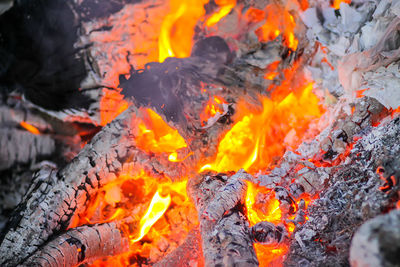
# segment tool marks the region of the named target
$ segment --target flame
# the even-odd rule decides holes
[[[298,41],[295,37],[294,32],[296,25],[294,18],[289,12],[289,11],[277,4],[269,4],[262,10],[254,8],[249,8],[244,17],[251,22],[260,22],[265,20],[265,23],[255,31],[260,41],[265,42],[273,40],[281,34],[283,35],[284,41],[287,47],[291,48],[293,51],[297,49]]]
[[[350,4],[351,2],[351,0],[333,0],[332,7],[335,9],[340,9],[340,4],[343,3]]]
[[[112,90],[104,88],[103,91],[103,95],[100,102],[100,125],[103,126],[107,125],[110,122],[129,107],[129,103],[125,100],[124,101],[124,96],[120,94],[119,90]]]
[[[24,121],[22,121],[21,120],[20,125],[28,131],[32,133],[33,134],[37,135],[41,133],[40,132],[37,128],[30,124]]]
[[[218,96],[213,96],[215,97],[210,98],[205,107],[203,111],[200,115],[200,119],[202,123],[203,127],[204,126],[206,121],[218,114],[221,115],[225,112],[224,111],[223,104],[226,104],[226,102],[223,98]]]
[[[159,191],[157,191],[152,199],[149,207],[146,213],[142,218],[140,222],[140,233],[138,237],[134,239],[131,240],[131,242],[136,242],[142,239],[148,232],[155,222],[164,214],[171,202],[171,197],[169,194],[165,197],[160,196],[160,195]]]
[[[204,6],[209,0],[170,0],[170,11],[164,19],[161,27],[161,31],[158,42],[159,46],[159,62],[163,62],[168,57],[177,57],[179,58],[188,57],[190,54],[193,42],[194,30],[195,26],[200,18],[204,16],[205,13]]]
[[[262,105],[262,111],[249,109],[244,102],[238,104],[238,111],[243,114],[240,120],[227,132],[218,145],[218,151],[216,156],[212,163],[205,164],[200,170],[210,169],[219,172],[238,171],[241,167],[248,171],[264,169],[274,162],[275,157],[282,156],[286,149],[290,148],[294,148],[302,142],[307,132],[309,124],[315,119],[319,118],[322,114],[322,110],[319,104],[319,98],[312,93],[313,83],[309,83],[299,87],[299,93],[291,92],[281,100],[282,96],[281,91],[288,91],[284,88],[277,88],[272,96],[272,99],[265,97],[261,99]]]
[[[262,188],[257,188],[254,184],[250,182],[246,182],[247,184],[247,189],[245,203],[247,210],[247,217],[249,220],[251,227],[257,223],[262,221],[266,221],[277,224],[281,222],[282,214],[281,210],[279,208],[279,202],[274,195],[271,191],[271,197],[268,202],[263,208],[264,212],[257,212],[257,210],[253,208],[256,202],[256,197],[258,192],[262,191]]]
[[[293,223],[288,223],[284,220],[279,201],[275,197],[275,193],[271,190],[259,187],[247,180],[247,188],[245,202],[247,213],[247,217],[251,226],[252,226],[259,222],[266,221],[276,224],[283,224],[290,236],[290,234],[294,231],[295,227]],[[287,243],[273,244],[264,245],[255,243],[254,246],[260,266],[282,266],[283,257],[289,250]],[[312,200],[318,198],[318,195],[312,197],[304,193],[301,197],[305,202],[307,207]],[[269,198],[260,203],[256,203],[257,194],[262,193]],[[287,216],[287,219],[292,220],[294,219],[295,215]],[[300,199],[295,202],[299,203]]]
[[[236,0],[215,0],[215,2],[220,8],[218,12],[212,14],[206,21],[206,25],[207,27],[211,27],[218,23],[220,20],[230,13],[233,8],[234,8],[236,4]]]
[[[137,147],[147,152],[156,153],[176,153],[176,149],[177,150],[181,148],[188,147],[183,137],[179,134],[177,130],[169,126],[157,113],[150,109],[146,109],[144,113],[143,112],[144,117],[143,122],[139,124],[139,133],[136,139],[136,143]],[[175,158],[172,154],[171,159]]]

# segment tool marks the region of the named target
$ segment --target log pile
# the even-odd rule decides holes
[[[215,37],[207,37],[210,32],[200,30],[190,56],[186,58],[168,58],[162,63],[145,64],[147,59],[152,58],[155,47],[150,47],[145,54],[139,44],[143,38],[153,39],[145,33],[159,35],[159,28],[149,29],[147,23],[149,17],[162,23],[159,11],[166,8],[165,2],[152,0],[139,2],[127,0],[107,1],[101,9],[91,0],[62,3],[69,16],[73,14],[74,30],[79,29],[72,62],[86,69],[76,75],[81,90],[76,92],[77,102],[61,109],[44,105],[27,91],[10,93],[14,87],[8,81],[0,86],[9,86],[0,99],[0,170],[11,186],[1,192],[3,218],[8,210],[13,209],[0,237],[0,266],[73,266],[92,263],[110,256],[127,255],[128,264],[163,266],[255,266],[262,264],[257,252],[258,244],[287,248],[286,255],[278,260],[289,266],[353,265],[364,264],[364,256],[380,266],[397,266],[391,249],[372,256],[379,248],[367,244],[363,232],[383,243],[390,236],[393,243],[398,242],[398,213],[392,211],[387,217],[391,231],[375,234],[374,230],[385,223],[378,218],[363,225],[351,241],[357,228],[370,219],[395,208],[400,198],[399,187],[400,172],[397,139],[400,133],[397,95],[386,88],[394,85],[388,79],[399,60],[398,49],[399,5],[386,1],[375,4],[342,4],[337,17],[332,8],[320,1],[310,1],[310,6],[295,17],[300,43],[295,51],[291,50],[282,36],[262,43],[254,39],[257,23],[246,25],[246,31],[232,32],[229,25],[240,18],[239,8],[233,9],[221,23]],[[263,106],[258,96],[272,95],[277,86],[286,82],[285,70],[297,64],[302,66],[295,70],[313,77],[317,93],[327,103],[326,112],[314,128],[319,134],[286,153],[267,168],[250,174],[243,170],[223,173],[208,170],[199,172],[201,166],[217,153],[220,139],[232,126],[240,109],[239,99],[256,108]],[[137,177],[144,173],[161,185],[188,180],[187,191],[197,213],[197,219],[189,218],[187,236],[162,240],[143,259],[131,250],[145,247],[149,240],[133,241],[132,233],[139,221],[135,212],[113,220],[90,221],[86,214],[104,188],[118,182],[122,176]],[[184,160],[171,161],[166,153],[148,151],[142,147],[138,138],[143,132],[142,125],[148,118],[148,109],[153,110],[186,141],[186,146],[177,150],[177,158]],[[259,188],[252,206],[264,208],[267,200],[275,200],[281,213],[280,224],[261,219],[256,224],[249,214],[248,194],[250,185]],[[222,112],[203,122],[201,114],[210,99],[216,96],[225,99]],[[376,40],[370,40],[362,33],[373,31],[367,23],[384,23],[388,29]],[[273,62],[278,62],[276,72],[282,72],[272,79],[264,79],[265,73]],[[243,1],[243,10],[263,6],[262,1]],[[361,97],[354,97],[354,91],[362,89],[365,84],[373,88]],[[104,118],[105,98],[111,98],[113,105]],[[123,207],[119,200],[110,205],[114,210]],[[128,18],[133,14],[138,18],[138,24],[132,24]],[[348,26],[350,18],[360,26],[356,28]],[[170,225],[177,215],[173,213],[166,220]],[[15,183],[22,180],[24,184],[14,192]],[[379,93],[380,80],[383,84],[386,94]],[[21,94],[26,95],[29,101],[19,100]],[[371,255],[362,255],[365,247]],[[8,201],[15,196],[20,202]],[[360,55],[369,55],[365,61]],[[297,4],[292,11],[301,9]],[[297,82],[294,77],[289,86]]]

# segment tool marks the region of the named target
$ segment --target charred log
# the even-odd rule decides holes
[[[99,225],[83,226],[72,229],[48,242],[45,246],[41,247],[31,256],[19,266],[46,266],[50,267],[67,266],[75,266],[82,263],[106,256],[119,254],[128,250],[128,246],[129,240],[123,236],[118,228],[118,224],[113,222]]]
[[[239,172],[231,177],[224,175],[203,175],[198,181],[193,183],[189,190],[194,201],[199,214],[203,253],[206,266],[258,266],[258,261],[254,251],[253,244],[249,228],[249,224],[243,210],[243,204],[244,196],[247,187],[245,181],[247,174],[243,172]]]
[[[14,212],[5,228],[1,241],[0,254],[0,261],[3,266],[10,266],[18,264],[31,255],[53,235],[65,231],[74,215],[85,210],[86,204],[90,199],[91,195],[103,185],[116,179],[119,172],[124,168],[124,163],[129,162],[130,168],[135,171],[143,170],[153,173],[155,177],[163,177],[163,173],[174,179],[178,179],[184,176],[185,166],[179,162],[174,166],[169,165],[167,157],[159,158],[152,156],[136,148],[134,140],[137,133],[138,121],[141,113],[132,107],[106,127],[84,148],[74,160],[59,171],[51,168],[44,168],[34,176],[33,182],[24,198]]]
[[[179,266],[183,267],[200,266],[204,265],[204,261],[201,248],[201,237],[200,233],[198,229],[193,229],[188,235],[185,240],[183,244],[176,249],[154,265],[152,266],[159,267],[170,267]]]

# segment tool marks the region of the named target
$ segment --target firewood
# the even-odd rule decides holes
[[[155,267],[172,267],[179,266],[184,267],[199,266],[203,266],[204,262],[201,247],[201,238],[200,234],[199,229],[195,229],[189,232],[184,243],[177,248],[171,253],[166,256],[160,261],[153,265]]]
[[[258,261],[255,253],[247,219],[244,213],[243,206],[244,197],[247,187],[245,181],[247,174],[241,171],[230,177],[225,175],[213,174],[204,174],[194,179],[189,189],[199,214],[203,253],[206,266],[258,266]]]
[[[106,256],[119,254],[127,251],[129,242],[128,238],[123,236],[118,228],[118,224],[114,222],[88,226],[83,226],[72,229],[50,241],[45,246],[41,247],[31,256],[19,266],[46,266],[50,267],[73,266],[89,261]]]
[[[51,236],[67,229],[73,216],[82,212],[86,209],[86,205],[92,194],[102,186],[116,179],[125,162],[129,161],[135,171],[143,170],[153,173],[155,177],[162,177],[166,175],[172,179],[178,179],[185,176],[185,167],[184,163],[167,164],[167,159],[158,158],[136,148],[134,142],[140,116],[140,111],[132,107],[107,126],[99,133],[92,140],[68,165],[58,171],[52,168],[44,168],[34,176],[33,182],[24,198],[15,210],[5,228],[1,239],[0,254],[0,265],[5,266],[11,266],[21,263],[47,241]],[[163,160],[165,164],[160,164]]]

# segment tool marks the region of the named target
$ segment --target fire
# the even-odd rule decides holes
[[[266,90],[272,92],[270,96],[259,96],[260,107],[251,106],[243,100],[239,100],[235,109],[234,126],[222,136],[217,149],[217,154],[212,158],[202,159],[200,171],[208,169],[218,172],[236,171],[243,168],[252,174],[270,167],[289,149],[295,149],[300,143],[313,134],[309,129],[309,125],[319,118],[323,112],[319,99],[313,92],[313,83],[296,74],[300,64],[296,62],[292,68],[284,71],[278,70],[280,61],[272,63],[267,69],[264,78],[270,80],[286,77],[278,86],[274,85]],[[142,170],[129,170],[121,171],[117,180],[102,187],[89,204],[86,212],[74,220],[70,227],[88,223],[102,223],[114,220],[121,220],[130,216],[135,219],[133,224],[123,224],[121,230],[129,236],[132,249],[129,253],[93,263],[94,266],[129,266],[129,257],[134,254],[148,259],[160,240],[180,240],[197,222],[197,216],[193,214],[186,217],[195,218],[193,223],[172,222],[178,217],[195,210],[186,193],[186,178],[183,182],[173,183],[167,176],[161,181]],[[204,6],[210,0],[169,0],[169,12],[163,17],[158,38],[153,40],[158,44],[158,61],[162,62],[169,57],[188,57],[191,53],[195,28],[199,21],[211,28],[236,7],[236,0],[214,0],[220,8],[204,20],[205,12]],[[142,120],[138,125],[138,130],[135,142],[138,148],[150,154],[166,156],[171,163],[185,160],[191,153],[182,157],[178,151],[189,146],[177,130],[169,126],[157,113],[150,109],[142,109]],[[286,8],[274,3],[266,6],[263,10],[250,8],[242,15],[246,21],[261,24],[255,33],[261,42],[271,41],[281,36],[285,45],[294,52],[299,44],[294,32],[296,26],[295,19]],[[294,225],[285,221],[293,219],[281,211],[279,202],[275,197],[275,193],[248,183],[245,205],[250,226],[262,221],[284,225],[289,234],[294,231]],[[100,104],[101,116],[101,125],[105,125],[130,106],[122,97],[118,89],[114,90],[105,89],[105,97]],[[289,250],[286,244],[266,245],[255,244],[255,249],[261,266],[281,264],[283,255]],[[202,126],[210,119],[225,112],[227,102],[219,96],[211,96],[200,116]],[[256,201],[259,193],[267,195],[267,199],[261,205]],[[303,11],[308,5],[307,1],[303,0],[299,2]]]
[[[262,206],[262,210],[255,208],[256,198],[257,194],[263,189],[257,187],[250,182],[247,182],[248,187],[247,188],[246,198],[245,202],[247,211],[247,217],[249,220],[251,226],[252,226],[259,222],[263,221],[267,221],[276,224],[282,223],[282,213],[279,207],[279,202],[274,196],[273,192],[269,192],[271,197],[266,204]],[[266,245],[260,244],[253,244],[259,261],[261,266],[281,266],[281,257],[287,253],[288,249],[287,244],[284,243],[280,244],[270,244]],[[277,262],[274,265],[273,262]]]
[[[148,209],[146,213],[142,218],[140,222],[140,235],[136,238],[131,240],[131,242],[136,242],[142,239],[144,235],[146,235],[155,222],[163,215],[169,206],[171,202],[171,197],[169,194],[165,197],[160,196],[159,191],[157,191],[152,199]]]
[[[269,4],[262,10],[251,8],[246,12],[245,17],[248,21],[253,22],[260,22],[265,20],[265,22],[260,28],[255,31],[260,41],[265,42],[273,40],[281,34],[287,47],[291,48],[293,51],[297,49],[298,41],[295,37],[294,32],[296,25],[294,18],[289,12],[289,11],[279,5],[275,4]]]
[[[206,25],[207,27],[211,27],[215,25],[217,23],[223,18],[230,13],[232,9],[236,6],[236,0],[215,0],[215,3],[220,7],[219,11],[211,15],[206,21]]]
[[[213,162],[203,166],[201,170],[209,169],[219,172],[237,171],[241,168],[250,171],[254,171],[264,169],[274,162],[275,157],[282,156],[286,149],[290,148],[294,148],[300,144],[306,135],[309,124],[322,115],[322,110],[320,106],[318,97],[312,93],[313,83],[307,83],[300,87],[298,93],[290,92],[281,101],[282,95],[277,92],[287,92],[287,88],[277,88],[271,99],[267,97],[261,98],[262,106],[262,110],[249,109],[246,104],[242,102],[238,104],[238,110],[242,115],[235,125],[227,132],[218,145],[218,152]]]
[[[100,126],[104,126],[110,122],[129,107],[129,103],[125,100],[123,100],[123,95],[120,94],[119,91],[107,89],[103,89],[103,97],[101,98],[100,105]]]
[[[189,57],[193,43],[194,29],[199,19],[205,15],[204,5],[209,1],[207,0],[182,0],[184,1],[176,0],[170,0],[170,11],[164,19],[161,27],[161,31],[158,42],[159,46],[159,62],[163,62],[168,57],[179,57],[177,58]]]
[[[259,222],[263,221],[267,221],[272,223],[276,223],[276,224],[281,222],[282,214],[281,210],[279,208],[279,201],[275,198],[273,193],[271,193],[271,197],[266,205],[267,206],[263,206],[264,212],[257,212],[257,210],[253,208],[256,202],[257,193],[261,192],[262,190],[261,188],[257,188],[253,183],[247,181],[247,186],[246,199],[245,203],[247,208],[247,217],[249,220],[251,226],[252,226]],[[265,190],[264,189],[265,193],[270,193],[270,190]]]
[[[293,223],[287,223],[285,219],[292,220],[294,219],[294,215],[284,217],[280,208],[280,203],[275,197],[275,193],[271,190],[259,187],[250,182],[247,182],[247,189],[245,201],[247,216],[251,226],[252,226],[259,222],[266,221],[276,224],[283,224],[290,235],[294,230],[295,228]],[[289,248],[285,242],[280,244],[254,244],[254,247],[261,266],[282,266],[282,257],[288,252]],[[302,197],[307,207],[312,200],[317,198],[318,196],[312,197],[303,193]],[[269,198],[257,204],[257,194],[263,194]],[[296,200],[297,204],[300,200]]]
[[[338,9],[340,8],[340,4],[343,3],[350,4],[351,2],[351,0],[333,0],[332,6],[334,9]]]
[[[137,147],[147,152],[158,153],[170,153],[169,157],[170,161],[177,161],[177,155],[176,150],[181,148],[188,147],[183,137],[179,134],[177,130],[170,127],[157,113],[150,109],[146,109],[143,113],[144,118],[142,123],[139,124],[139,134],[136,139],[136,143]]]
[[[33,134],[37,135],[41,133],[40,132],[37,128],[30,124],[24,121],[21,121],[20,124],[22,127]]]
[[[203,126],[205,125],[208,120],[218,114],[221,115],[224,113],[224,103],[226,106],[226,104],[225,100],[221,97],[217,96],[213,96],[215,97],[209,99],[206,106],[203,111],[200,115],[200,118]]]

